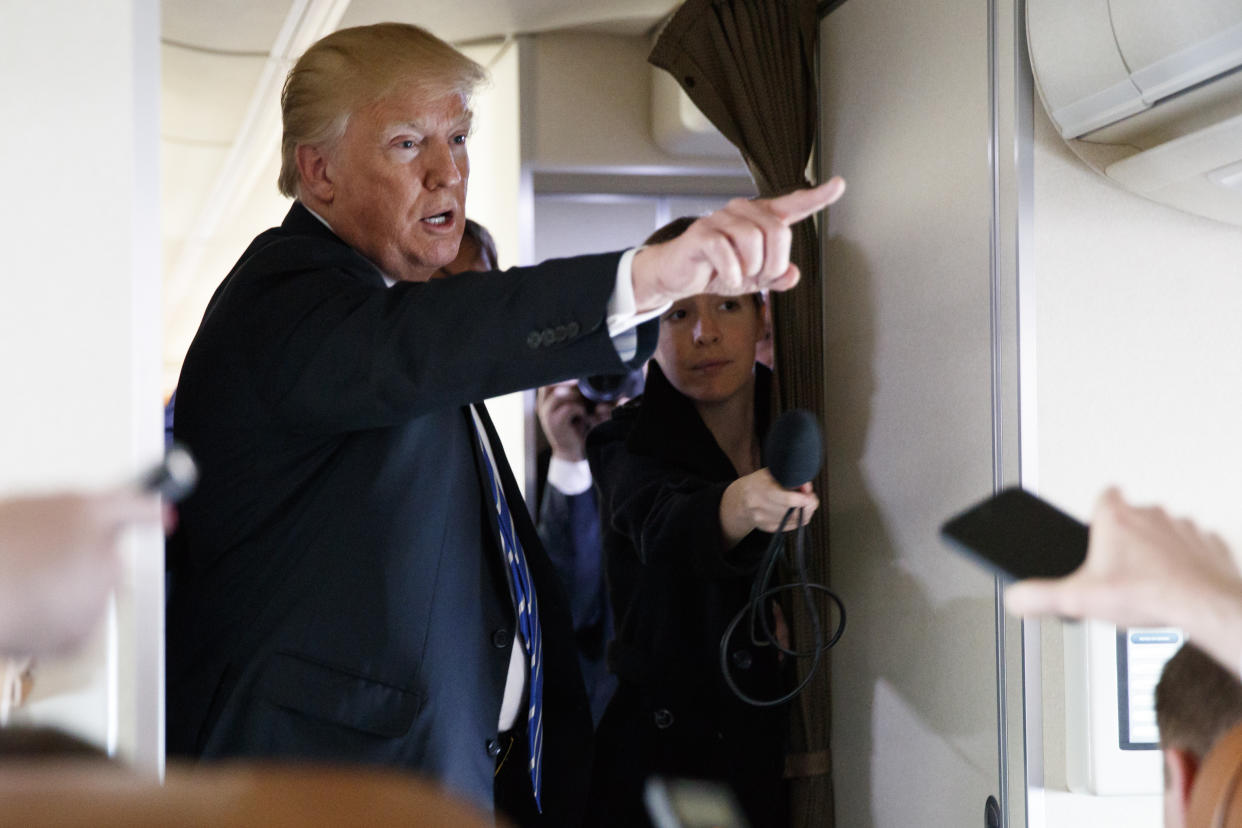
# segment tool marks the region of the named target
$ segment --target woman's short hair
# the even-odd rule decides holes
[[[331,146],[343,136],[352,113],[387,96],[399,86],[413,83],[429,100],[456,93],[468,99],[487,76],[485,69],[450,45],[418,26],[395,23],[383,23],[339,30],[317,41],[299,58],[287,76],[281,96],[282,118],[281,168],[278,181],[280,192],[290,197],[298,198],[299,176],[296,159],[296,146],[303,144]]]

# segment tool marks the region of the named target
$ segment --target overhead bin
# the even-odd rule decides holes
[[[1146,197],[1225,222],[1242,225],[1242,184],[1237,173],[1242,157],[1242,2],[1235,0],[1027,0],[1027,37],[1036,84],[1049,116],[1065,140],[1083,160],[1120,185]]]

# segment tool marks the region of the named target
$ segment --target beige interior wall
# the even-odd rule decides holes
[[[67,0],[6,4],[0,29],[0,97],[9,116],[0,139],[8,196],[0,210],[0,227],[5,237],[5,275],[0,281],[0,387],[5,391],[0,413],[0,495],[21,491],[120,485],[162,453],[159,382],[158,85],[158,3],[154,0],[104,0],[88,4]],[[39,660],[31,702],[20,718],[58,726],[134,758],[153,774],[162,756],[163,548],[158,529],[128,539],[129,561],[115,610],[84,650],[70,657]]]
[[[832,745],[838,826],[927,826],[931,828],[982,825],[986,798],[1000,795],[994,579],[940,542],[936,530],[945,517],[991,491],[994,477],[994,394],[1009,393],[993,386],[993,315],[990,259],[991,183],[987,152],[989,129],[987,8],[969,0],[854,0],[835,9],[821,23],[822,174],[844,174],[850,189],[828,213],[825,249],[828,483],[827,514],[831,548],[831,583],[849,611],[849,627],[832,653]]]
[[[1242,515],[1237,470],[1242,463],[1242,362],[1242,327],[1236,318],[1242,301],[1242,229],[1185,214],[1125,192],[1083,165],[1066,147],[1036,103],[1033,251],[1031,271],[1022,277],[1034,280],[1036,421],[1023,423],[1024,482],[1072,512],[1086,518],[1100,489],[1114,483],[1136,501],[1162,503],[1221,532],[1235,548],[1242,548]],[[1094,798],[1065,793],[1064,674],[1060,624],[1046,621],[1042,631],[1045,778],[1048,828],[1075,828],[1101,825],[1159,826],[1161,812],[1149,797]]]
[[[648,38],[578,32],[543,33],[531,39],[529,72],[534,96],[525,112],[531,115],[529,146],[524,148],[525,161],[534,169],[663,173],[669,174],[675,171],[736,174],[741,159],[670,155],[657,146],[650,134],[650,67],[646,60],[651,45]]]

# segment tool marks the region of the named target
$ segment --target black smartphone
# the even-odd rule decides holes
[[[179,444],[175,444],[168,448],[162,461],[140,477],[139,486],[143,491],[157,493],[170,503],[180,502],[194,490],[198,477],[197,465],[189,451]]]
[[[1071,573],[1081,565],[1086,555],[1088,543],[1088,526],[1019,487],[1010,487],[955,516],[941,525],[940,536],[967,556],[1014,579],[1059,577]]]

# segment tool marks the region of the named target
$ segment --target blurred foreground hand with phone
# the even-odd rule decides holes
[[[1006,609],[1019,616],[1057,616],[1074,619],[1096,619],[1122,626],[1172,626],[1181,628],[1201,648],[1236,674],[1242,665],[1242,579],[1226,545],[1215,533],[1205,532],[1186,519],[1173,519],[1160,507],[1137,507],[1128,503],[1114,487],[1100,496],[1092,516],[1087,557],[1080,568],[1063,578],[1023,580],[1005,589]]]

